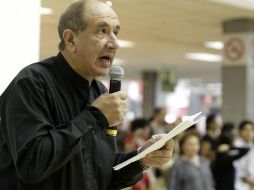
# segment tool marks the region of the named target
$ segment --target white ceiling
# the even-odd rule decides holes
[[[116,57],[126,61],[125,69],[128,77],[136,78],[142,70],[150,70],[154,69],[158,70],[170,66],[176,68],[178,77],[190,77],[211,79],[215,80],[220,78],[220,67],[221,63],[212,63],[196,61],[192,61],[185,58],[185,54],[189,52],[206,52],[221,55],[221,50],[209,49],[204,46],[204,42],[222,40],[222,25],[223,21],[241,17],[254,18],[254,11],[224,5],[206,0],[113,0],[113,8],[118,15],[121,23],[121,31],[118,38],[135,42],[136,46],[133,48],[121,48]],[[69,3],[73,2],[73,0],[42,0],[42,6],[52,8],[54,12],[52,15],[43,15],[41,27],[41,47],[40,56],[42,59],[57,53],[58,36],[57,33],[57,23],[60,14]]]

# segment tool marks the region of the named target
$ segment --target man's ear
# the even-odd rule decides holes
[[[76,37],[76,33],[69,29],[65,29],[67,30],[64,30],[63,34],[63,38],[65,42],[65,49],[66,49],[71,52],[74,53],[76,52],[76,46],[74,38]]]

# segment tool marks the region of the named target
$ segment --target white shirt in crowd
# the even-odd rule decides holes
[[[251,190],[250,186],[246,183],[243,182],[242,178],[247,176],[250,177],[249,175],[250,175],[248,170],[250,170],[252,169],[252,175],[254,179],[254,162],[253,158],[251,162],[250,156],[251,152],[250,151],[249,153],[238,160],[234,162],[235,169],[236,173],[235,184],[235,190]],[[243,140],[244,139],[239,138],[235,141],[234,145],[237,147],[246,147],[254,149],[253,143],[248,143]],[[253,157],[254,155],[254,150],[252,152],[253,152],[252,155]],[[253,166],[251,167],[249,166]]]

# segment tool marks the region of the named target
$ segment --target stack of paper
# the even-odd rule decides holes
[[[143,158],[148,154],[163,147],[167,141],[173,138],[185,130],[200,121],[199,117],[200,119],[201,112],[191,116],[186,116],[182,122],[168,133],[163,137],[150,146],[140,153],[124,162],[113,167],[114,170],[118,170],[128,165],[133,162],[137,161]]]

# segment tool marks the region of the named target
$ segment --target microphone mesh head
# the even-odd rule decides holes
[[[113,66],[110,68],[109,73],[110,79],[117,80],[121,80],[123,78],[124,74],[124,69],[120,66],[114,66],[116,65]]]

